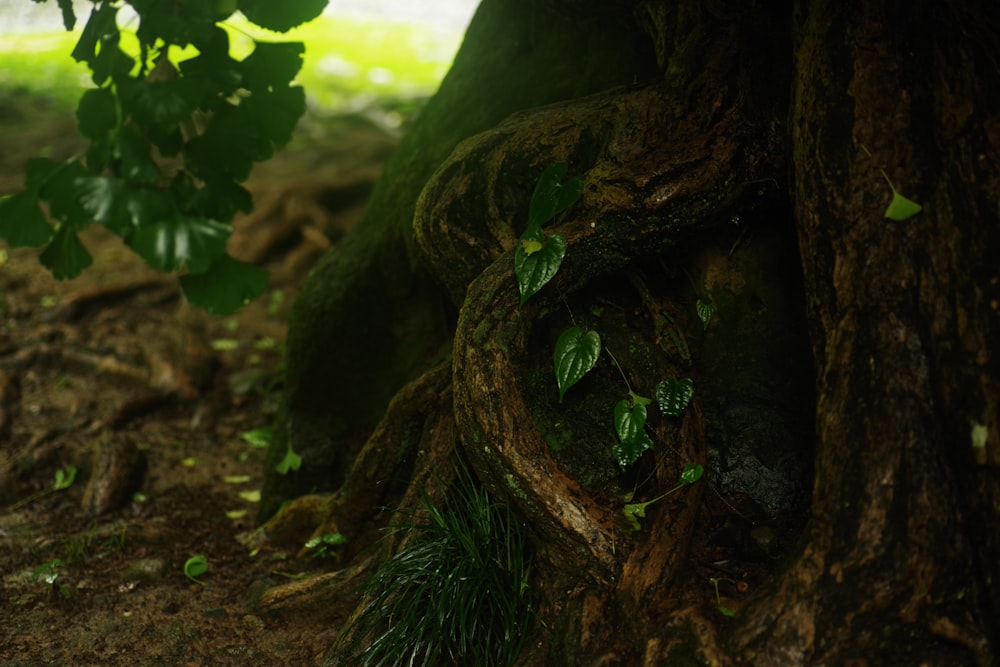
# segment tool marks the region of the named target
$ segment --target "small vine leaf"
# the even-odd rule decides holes
[[[922,211],[922,206],[902,195],[893,188],[892,191],[893,195],[890,203],[885,212],[884,217],[896,221],[902,221],[906,220]]]
[[[529,215],[528,230],[540,230],[542,226],[556,215],[570,206],[578,200],[582,194],[584,182],[582,178],[576,177],[562,182],[569,166],[563,162],[548,166],[539,178],[529,206]]]
[[[635,437],[612,447],[613,453],[620,468],[624,469],[631,465],[647,450],[653,448],[653,442],[646,432],[639,432]]]
[[[707,330],[708,326],[715,311],[714,303],[700,299],[698,299],[696,303],[696,310],[699,318],[703,325],[703,329]]]
[[[623,509],[621,513],[625,515],[625,521],[628,522],[629,528],[631,528],[633,533],[638,533],[642,528],[642,524],[640,524],[638,519],[636,519],[634,514]]]
[[[617,403],[614,409],[614,425],[620,441],[624,443],[634,440],[643,430],[647,417],[647,411],[644,405],[630,402],[626,398]]]
[[[704,472],[704,467],[700,464],[687,463],[680,476],[681,481],[690,484],[697,482],[702,476]]]
[[[559,399],[562,403],[565,392],[589,372],[595,365],[601,349],[601,340],[599,334],[595,331],[583,332],[577,327],[571,327],[562,334],[556,342],[554,354],[554,364],[556,377],[559,390]]]
[[[643,502],[639,503],[631,503],[624,506],[622,512],[633,532],[637,532],[641,530],[641,525],[638,519],[645,518],[645,510],[651,502]]]
[[[543,286],[550,281],[557,272],[565,255],[566,245],[563,237],[559,234],[551,234],[545,238],[541,248],[529,254],[521,243],[516,246],[514,258],[515,270],[520,293],[520,304],[522,305]]]
[[[656,399],[661,411],[666,415],[675,417],[680,415],[687,406],[692,398],[694,389],[692,380],[688,378],[682,379],[668,379],[657,384],[656,391]]]

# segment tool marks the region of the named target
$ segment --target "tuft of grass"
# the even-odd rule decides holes
[[[345,664],[366,666],[456,664],[486,666],[512,665],[519,654],[530,609],[526,598],[529,569],[524,536],[507,505],[493,501],[464,464],[456,463],[456,476],[443,501],[438,503],[424,490],[421,512],[414,512],[412,521],[393,530],[409,532],[400,549],[378,569],[366,586],[366,604],[341,639]]]

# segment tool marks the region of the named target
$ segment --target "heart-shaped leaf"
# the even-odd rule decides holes
[[[661,411],[666,415],[675,417],[680,415],[687,406],[693,395],[693,381],[687,377],[683,379],[670,379],[660,382],[656,388],[656,399]]]
[[[642,433],[647,417],[647,411],[645,405],[633,403],[625,398],[616,404],[614,410],[614,425],[620,441],[624,443],[632,440]]]
[[[631,465],[647,450],[653,448],[653,443],[650,437],[643,430],[630,440],[622,442],[612,448],[616,461],[620,468],[624,469]]]
[[[550,166],[544,170],[537,183],[529,207],[528,230],[540,230],[542,226],[556,215],[570,206],[578,200],[582,194],[584,183],[582,178],[575,177],[563,182],[568,166],[564,163],[557,163]]]
[[[699,318],[703,325],[703,329],[707,330],[708,326],[715,311],[715,305],[711,302],[698,299],[696,303],[696,311]]]
[[[555,345],[554,360],[555,372],[559,389],[559,399],[561,403],[565,392],[591,370],[595,365],[601,349],[601,340],[598,332],[592,331],[584,333],[577,327],[571,327],[560,336]]]
[[[703,466],[701,464],[687,463],[680,476],[681,481],[688,484],[692,484],[698,481],[702,477],[704,470]]]
[[[557,273],[566,252],[566,244],[561,234],[551,234],[546,237],[540,249],[535,250],[529,254],[521,243],[516,246],[514,256],[515,274],[517,278],[520,294],[520,300],[521,306]]]

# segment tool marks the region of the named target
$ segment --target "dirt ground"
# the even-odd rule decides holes
[[[306,119],[294,143],[274,160],[258,167],[250,183],[258,209],[239,222],[230,247],[235,256],[260,263],[273,273],[266,296],[232,317],[213,318],[185,306],[173,279],[153,272],[112,236],[95,228],[84,237],[95,264],[77,280],[57,283],[37,261],[37,250],[0,248],[0,665],[316,665],[338,630],[314,615],[291,613],[268,593],[275,585],[308,580],[324,571],[324,559],[268,548],[256,550],[247,539],[255,527],[256,495],[262,483],[264,450],[240,436],[270,424],[279,399],[286,317],[300,282],[317,256],[353,224],[398,135],[361,115]],[[63,159],[80,148],[71,115],[45,99],[0,91],[0,194],[18,190],[26,158],[41,154]],[[185,576],[185,562],[196,555],[205,557],[208,569],[194,581]]]

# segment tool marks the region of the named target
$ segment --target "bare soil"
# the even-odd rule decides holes
[[[265,452],[240,435],[271,424],[280,396],[285,322],[298,286],[317,256],[356,221],[374,182],[396,142],[396,135],[359,115],[306,119],[294,144],[257,170],[249,185],[258,209],[237,222],[231,252],[270,269],[273,282],[264,297],[234,316],[215,319],[185,305],[174,280],[152,271],[115,237],[96,228],[84,235],[95,265],[74,281],[56,282],[39,263],[35,249],[0,249],[0,665],[305,665],[318,663],[338,630],[316,614],[291,612],[267,592],[277,585],[310,580],[324,572],[324,560],[299,550],[281,550],[249,539],[256,525],[255,494],[262,483]],[[42,154],[62,159],[81,149],[71,114],[44,99],[9,91],[0,93],[0,194],[18,190],[26,159]],[[197,583],[184,576],[185,561],[201,554],[209,566]],[[57,490],[57,476],[73,482]]]

